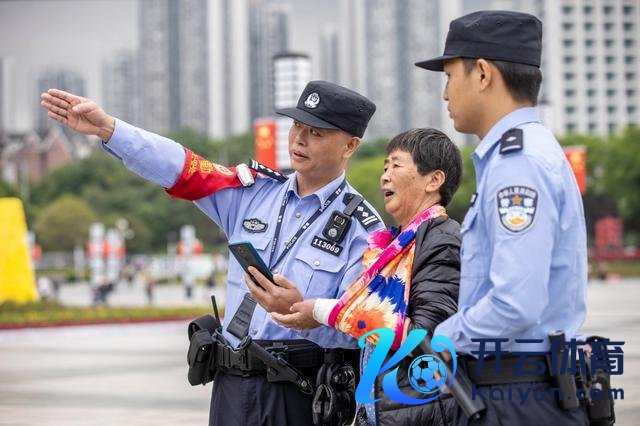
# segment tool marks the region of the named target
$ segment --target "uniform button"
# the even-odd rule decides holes
[[[295,217],[299,219],[301,217],[301,213],[300,212],[296,212],[295,215]]]
[[[320,262],[321,261],[318,260],[314,261],[314,265],[317,266],[321,265],[320,264]]]
[[[254,335],[256,335],[258,332],[258,330],[254,328],[254,329],[251,330],[251,334]]]
[[[273,270],[272,273],[274,274],[278,274],[279,273],[278,270]]]

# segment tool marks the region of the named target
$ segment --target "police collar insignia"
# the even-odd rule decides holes
[[[478,193],[476,192],[474,193],[473,193],[470,199],[470,203],[469,206],[472,207],[473,207],[477,199]]]
[[[536,190],[523,186],[510,186],[502,189],[497,193],[497,206],[501,224],[506,230],[515,233],[521,232],[529,228],[533,222],[537,208],[538,195]]]
[[[256,218],[252,218],[250,219],[245,219],[243,222],[243,228],[247,231],[251,233],[262,233],[266,231],[268,224],[263,222]]]
[[[311,109],[313,109],[317,107],[320,101],[320,98],[317,92],[313,92],[308,96],[304,103],[305,106]]]

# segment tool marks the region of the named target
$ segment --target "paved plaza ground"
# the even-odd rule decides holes
[[[0,425],[203,425],[207,423],[209,397],[212,385],[192,387],[186,381],[186,352],[187,342],[185,321],[149,324],[86,326],[0,331]],[[585,331],[624,341],[624,375],[614,377],[613,387],[624,389],[624,400],[617,402],[618,425],[637,425],[640,413],[640,280],[627,280],[615,283],[592,282],[589,291],[589,312]],[[160,305],[207,304],[206,290],[197,288],[195,300],[187,300],[178,286],[158,287],[156,303]],[[141,288],[120,289],[111,300],[112,304],[146,303]],[[78,287],[62,288],[61,297],[66,303],[84,304],[90,299],[88,289]]]

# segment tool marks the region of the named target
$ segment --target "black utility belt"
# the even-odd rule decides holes
[[[466,372],[471,382],[477,386],[483,386],[509,384],[537,382],[551,382],[551,376],[547,368],[547,356],[526,356],[526,360],[523,361],[520,356],[502,356],[499,361],[500,369],[497,368],[497,360],[493,358],[478,360],[470,356],[460,356],[458,360],[461,366]],[[544,373],[540,373],[530,366],[539,366],[541,365],[545,366]]]
[[[324,349],[312,342],[305,340],[255,340],[254,342],[282,361],[299,370],[318,368],[328,359],[340,358],[344,359],[347,353],[354,350],[336,349]],[[214,366],[229,374],[243,376],[261,375],[267,373],[268,368],[262,360],[246,349],[236,349],[226,345],[219,344],[214,346],[216,352]]]

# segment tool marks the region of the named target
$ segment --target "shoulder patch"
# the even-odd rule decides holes
[[[382,222],[378,215],[371,210],[363,200],[355,209],[353,212],[353,217],[355,217],[367,230],[371,227],[378,223]],[[344,204],[347,205],[351,200],[354,196],[354,194],[346,193],[343,199]]]
[[[249,168],[259,173],[269,177],[281,183],[287,182],[288,178],[281,173],[266,166],[260,163],[253,159],[251,159],[249,163]]]
[[[503,134],[500,140],[500,154],[505,154],[520,151],[523,149],[523,130],[518,128],[512,128]]]
[[[497,196],[497,209],[499,214],[501,225],[508,231],[514,233],[519,233],[524,231],[530,227],[534,220],[537,209],[538,196],[537,191],[531,188],[523,186],[509,186],[498,191]]]

